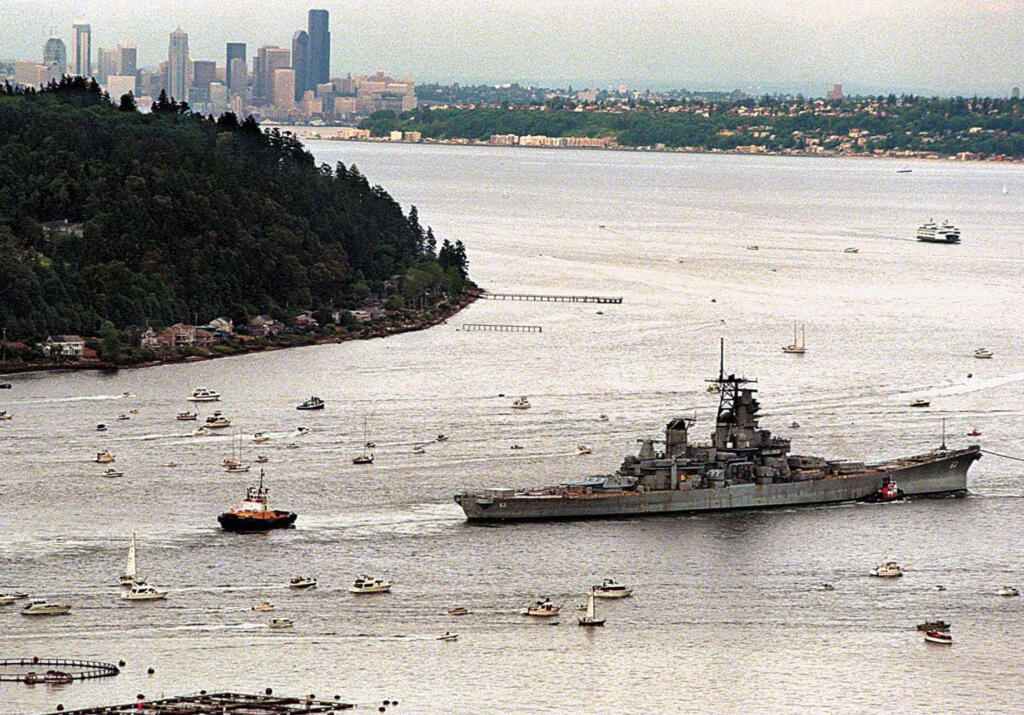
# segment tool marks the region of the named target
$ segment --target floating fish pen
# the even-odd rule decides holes
[[[465,331],[511,332],[518,333],[542,333],[542,326],[532,325],[500,324],[465,323],[460,327]]]
[[[204,691],[200,693],[147,701],[141,694],[136,702],[119,705],[104,706],[51,713],[50,715],[220,715],[227,713],[234,715],[299,715],[315,713],[337,713],[354,708],[353,704],[318,700],[314,696],[302,697],[283,697],[272,695],[259,695],[232,693],[219,693],[209,694]]]
[[[64,683],[72,681],[114,676],[120,672],[118,666],[104,662],[74,659],[31,657],[33,658],[8,658],[0,659],[0,682],[51,683]]]
[[[547,302],[567,302],[613,304],[620,304],[624,301],[622,297],[597,296],[589,295],[562,295],[540,294],[508,293],[497,293],[485,292],[480,295],[480,298],[492,300],[534,301]]]

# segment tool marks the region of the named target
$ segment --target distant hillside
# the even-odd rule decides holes
[[[226,114],[216,121],[191,114],[172,102],[157,102],[152,114],[138,114],[128,94],[119,107],[109,102],[94,83],[67,79],[41,92],[19,92],[0,86],[0,324],[11,339],[26,340],[52,333],[96,334],[105,319],[119,328],[129,325],[161,325],[225,315],[241,322],[261,312],[283,318],[297,311],[350,307],[395,275],[414,274],[415,290],[431,295],[461,290],[466,271],[464,249],[446,244],[437,257],[432,232],[420,227],[414,206],[407,215],[383,188],[371,187],[355,166],[320,167],[296,139]]]

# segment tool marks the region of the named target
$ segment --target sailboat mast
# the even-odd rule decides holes
[[[594,591],[592,587],[588,593],[588,599],[586,617],[591,620],[596,620],[595,607],[595,600]]]

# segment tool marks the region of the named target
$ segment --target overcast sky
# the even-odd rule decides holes
[[[847,92],[901,92],[1004,95],[1024,81],[1024,0],[387,0],[305,3],[269,0],[0,0],[0,59],[41,59],[43,44],[52,31],[71,47],[71,20],[81,18],[92,24],[94,64],[96,48],[136,43],[141,66],[154,66],[167,56],[168,34],[179,25],[188,32],[192,58],[224,61],[224,42],[245,41],[251,53],[265,43],[289,48],[292,32],[305,26],[307,9],[317,6],[331,11],[332,75],[365,74],[381,69],[395,76],[414,76],[418,82],[523,82],[550,86],[599,87],[623,84],[636,88],[744,89],[750,91],[802,91],[821,95],[832,82],[842,83]]]

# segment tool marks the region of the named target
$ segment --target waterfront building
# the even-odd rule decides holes
[[[305,92],[313,88],[309,75],[310,63],[310,39],[308,33],[303,30],[299,30],[294,33],[292,40],[292,54],[291,61],[295,76],[295,101],[301,100]]]
[[[239,42],[228,42],[226,45],[226,62],[225,67],[226,71],[225,82],[230,89],[236,87],[236,82],[233,62],[239,59],[245,68],[246,58],[246,44]],[[244,84],[244,77],[241,78]]]
[[[303,89],[312,89],[318,84],[327,83],[330,78],[330,45],[329,14],[327,10],[319,9],[310,9],[308,15],[309,59],[308,86]]]
[[[75,75],[86,77],[90,77],[92,72],[91,61],[91,26],[87,23],[80,21],[73,22],[73,67]]]
[[[189,66],[188,34],[179,27],[170,34],[168,56],[166,89],[169,96],[181,100],[187,97]]]
[[[48,66],[55,65],[59,75],[63,75],[67,73],[67,52],[65,44],[60,38],[54,37],[50,37],[44,45],[43,54],[43,64]]]

